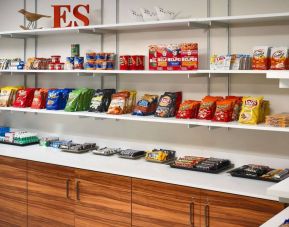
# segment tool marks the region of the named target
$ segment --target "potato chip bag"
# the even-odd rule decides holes
[[[239,123],[250,124],[256,124],[258,123],[261,110],[261,105],[263,101],[263,97],[254,97],[248,96],[250,97],[243,97],[243,101],[242,108],[239,119]]]

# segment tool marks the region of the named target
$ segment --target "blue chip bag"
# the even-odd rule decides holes
[[[63,97],[63,92],[62,94],[61,90],[49,90],[48,93],[48,95],[46,107],[47,110],[59,110],[60,108],[60,104],[61,100]]]

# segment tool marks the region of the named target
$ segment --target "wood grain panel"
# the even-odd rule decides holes
[[[74,170],[69,168],[41,163],[33,162],[28,162],[28,225],[35,227],[39,226],[43,227],[48,226],[55,226],[59,227],[74,226],[74,190],[73,186],[74,178]],[[66,187],[67,179],[71,180],[69,187],[70,187],[69,195],[71,199],[67,198],[67,192]]]
[[[27,226],[27,166],[27,162],[24,160],[22,160],[0,156],[0,226],[6,227],[9,226]]]
[[[156,227],[163,226],[192,226],[191,221],[194,218],[195,227],[199,227],[200,223],[200,190],[192,188],[157,182],[137,179],[132,178],[132,225],[141,227],[150,226]],[[194,204],[194,209],[192,213],[190,211],[190,203]]]
[[[125,226],[131,226],[131,178],[89,171],[79,170],[76,171],[79,184],[79,200],[76,201],[75,212],[75,226],[80,227],[89,227],[116,226],[120,227]]]
[[[203,204],[209,204],[209,223],[208,223],[210,227],[216,227],[220,226],[225,227],[255,227],[259,226],[284,209],[284,205],[278,202],[236,195],[203,190],[201,196]],[[202,226],[206,227],[205,222],[205,205],[202,208]]]

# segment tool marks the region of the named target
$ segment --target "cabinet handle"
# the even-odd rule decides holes
[[[209,227],[209,206],[210,205],[206,204],[204,209],[205,213],[205,227]]]
[[[190,205],[190,223],[192,227],[196,226],[194,224],[194,202],[191,202]]]
[[[77,179],[76,182],[76,199],[79,200],[80,200],[80,190],[79,185],[80,187],[80,183]]]
[[[70,179],[67,179],[66,182],[66,198],[69,199],[70,199],[69,190],[70,192],[69,188],[70,190]]]

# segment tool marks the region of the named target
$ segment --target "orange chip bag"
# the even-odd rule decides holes
[[[253,51],[252,62],[252,69],[257,70],[265,70],[269,69],[269,54],[270,48],[267,46],[257,46],[259,47],[254,47]]]
[[[271,49],[271,65],[270,69],[275,70],[284,70],[288,69],[288,48],[286,47],[276,47]]]
[[[261,105],[263,101],[263,97],[243,97],[243,102],[242,109],[240,114],[239,121],[240,123],[249,124],[257,124],[259,120],[259,117],[261,113]]]

